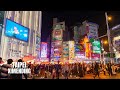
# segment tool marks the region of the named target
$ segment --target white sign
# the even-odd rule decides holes
[[[26,63],[27,62],[14,62],[13,61],[12,66],[11,68],[8,68],[8,73],[11,74],[30,74],[31,73],[31,69],[29,68],[27,68]]]

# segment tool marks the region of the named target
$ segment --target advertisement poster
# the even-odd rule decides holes
[[[61,24],[57,24],[54,26],[52,38],[54,41],[58,40],[62,40],[63,34],[62,35],[63,29]]]
[[[63,59],[65,60],[69,60],[69,46],[67,41],[65,42],[63,42]]]
[[[47,58],[47,43],[43,42],[41,42],[41,58]]]
[[[101,53],[101,48],[100,41],[95,41],[93,42],[92,43],[92,47],[93,53]]]
[[[37,34],[36,39],[36,51],[39,51],[40,49],[40,38]]]
[[[82,51],[76,53],[76,58],[83,59],[85,59],[85,52],[80,52]]]
[[[56,40],[62,40],[62,36],[63,38],[62,34],[63,30],[61,29],[59,30],[54,30],[54,31],[53,35],[54,33],[53,38],[54,42]]]
[[[90,43],[86,43],[85,45],[85,49],[86,57],[89,58],[90,58],[91,50],[91,44]]]
[[[100,54],[96,53],[91,53],[91,58],[96,60],[99,59],[100,59]]]

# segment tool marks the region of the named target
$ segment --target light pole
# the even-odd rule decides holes
[[[103,41],[102,39],[101,44],[103,45],[101,45],[103,57],[102,56],[103,60],[103,61],[105,65],[105,56],[104,44],[106,45],[107,44],[108,44],[107,40]]]
[[[106,19],[107,31],[108,41],[110,54],[110,59],[111,59],[111,55],[112,49],[111,45],[113,44],[111,44],[110,31],[108,21],[109,20],[113,19],[110,17],[109,18],[106,11],[105,14]],[[111,61],[112,61],[113,60],[111,60]]]

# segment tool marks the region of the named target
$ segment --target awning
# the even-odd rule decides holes
[[[23,57],[23,61],[25,62],[32,61],[36,59],[34,56],[28,55],[30,56],[27,56]]]

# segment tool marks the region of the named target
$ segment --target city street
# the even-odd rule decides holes
[[[102,72],[100,75],[100,78],[97,76],[95,79],[120,79],[120,73],[116,74],[118,75],[109,76],[108,74],[106,75],[105,76]],[[93,75],[94,74],[87,74],[83,77],[79,79],[93,79],[94,79]],[[78,77],[69,77],[69,79],[78,79],[80,78]],[[42,79],[44,78],[36,77],[34,78],[37,79]],[[60,77],[60,79],[64,79],[64,77]],[[48,79],[52,79],[50,76],[49,78],[45,78]]]

